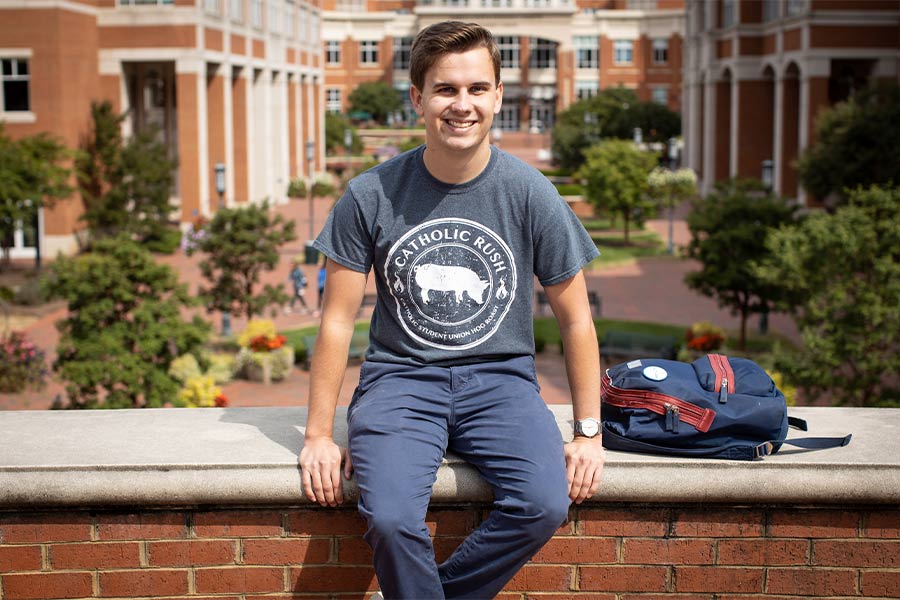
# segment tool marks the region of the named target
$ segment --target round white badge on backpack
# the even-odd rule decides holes
[[[668,376],[667,372],[664,368],[657,366],[646,366],[642,372],[644,377],[653,381],[661,381],[665,380]]]

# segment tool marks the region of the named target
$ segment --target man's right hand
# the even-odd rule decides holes
[[[341,462],[344,461],[344,475],[348,480],[352,473],[352,466],[349,453],[346,448],[339,447],[331,438],[306,439],[298,460],[302,470],[302,479],[304,491],[309,500],[324,506],[334,507],[343,502],[343,493],[341,475]]]

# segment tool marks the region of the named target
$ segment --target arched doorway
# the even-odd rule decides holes
[[[798,157],[798,152],[800,132],[800,70],[796,63],[791,62],[785,70],[780,84],[782,88],[782,133],[780,141],[781,147],[780,193],[787,198],[798,198],[798,178],[795,163]]]

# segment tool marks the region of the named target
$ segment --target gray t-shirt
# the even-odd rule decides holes
[[[542,174],[518,159],[493,147],[488,166],[475,178],[461,185],[444,184],[428,173],[423,160],[424,145],[396,157],[356,177],[335,206],[313,247],[349,269],[367,273],[374,267],[378,297],[371,322],[367,360],[411,364],[459,365],[533,354],[533,275],[545,286],[567,281],[598,254],[595,244],[555,188]]]

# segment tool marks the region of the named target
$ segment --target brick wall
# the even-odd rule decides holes
[[[503,600],[652,599],[675,593],[677,599],[743,599],[777,597],[900,597],[900,509],[856,507],[805,508],[707,505],[623,505],[594,504],[572,509],[570,521],[500,595]],[[0,512],[0,600],[48,598],[130,598],[363,599],[376,587],[370,552],[361,538],[363,526],[354,509],[309,509],[192,510]],[[439,560],[447,556],[485,514],[485,505],[435,507],[428,519]]]

